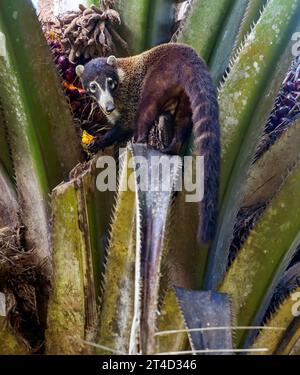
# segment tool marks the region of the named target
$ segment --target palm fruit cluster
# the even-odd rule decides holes
[[[290,297],[295,290],[300,287],[300,245],[296,250],[295,254],[289,265],[285,271],[280,278],[275,288],[274,293],[270,301],[269,305],[263,318],[261,324],[264,324],[269,321],[280,306],[288,297]]]
[[[295,58],[295,59],[283,83],[270,116],[267,122],[262,139],[257,151],[256,160],[273,144],[274,144],[277,138],[284,132],[300,113],[300,56]]]
[[[266,208],[266,204],[264,201],[263,203],[259,203],[253,206],[241,208],[237,216],[233,234],[233,239],[231,244],[228,262],[228,266],[230,266],[234,260],[239,250],[242,246],[246,240],[248,238],[249,234],[256,224],[260,216]]]
[[[254,161],[258,160],[276,141],[300,114],[300,55],[294,59],[294,61],[282,84],[273,108],[264,129],[264,133],[258,146]],[[266,203],[264,202],[252,207],[243,207],[238,214],[234,230],[234,236],[231,245],[229,260],[229,266],[236,256],[237,253],[247,238],[250,232],[266,207]],[[300,258],[300,248],[297,257],[297,259]]]
[[[93,58],[98,57],[106,56],[113,53],[126,53],[127,49],[127,44],[113,27],[121,23],[119,13],[112,8],[114,4],[114,0],[101,0],[99,8],[93,5],[89,8],[79,4],[79,9],[75,11],[69,11],[58,16],[52,19],[42,23],[45,36],[54,57],[54,61],[62,79],[62,83],[65,94],[69,102],[78,134],[81,136],[83,145],[87,145],[92,141],[94,134],[106,131],[105,122],[105,117],[101,111],[85,93],[77,76],[75,70],[77,64],[85,64]]]
[[[258,160],[276,141],[293,122],[300,114],[300,56],[297,56],[292,64],[283,82],[273,108],[264,129],[264,133],[262,137],[255,156],[254,162]],[[300,268],[300,245],[294,253],[295,254],[276,287],[268,308],[262,320],[262,324],[268,321],[281,304],[300,284],[299,272]],[[233,262],[239,250],[242,246],[267,206],[265,201],[254,206],[241,208],[237,217],[234,229],[234,234],[230,249],[230,253],[228,261],[228,266]]]
[[[50,47],[54,57],[54,61],[61,78],[65,95],[69,103],[72,114],[73,115],[74,123],[78,132],[79,136],[82,136],[82,132],[87,128],[93,127],[94,125],[103,123],[105,118],[98,108],[95,108],[91,100],[87,97],[75,72],[76,65],[70,61],[68,57],[65,53],[64,48],[59,37],[48,24],[45,34],[49,47]]]

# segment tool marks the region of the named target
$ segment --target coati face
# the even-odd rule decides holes
[[[96,101],[110,122],[114,123],[118,115],[115,103],[115,97],[119,82],[117,67],[117,60],[113,55],[108,58],[98,58],[92,60],[84,66],[80,65],[76,67],[76,73],[81,79],[84,88]]]

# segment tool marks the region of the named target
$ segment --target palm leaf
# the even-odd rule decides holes
[[[151,0],[149,5],[150,5],[148,12],[148,22],[146,32],[147,39],[145,49],[148,49],[159,44],[164,43],[169,41],[172,35],[172,28],[175,22],[175,14],[173,6],[173,0]]]
[[[232,52],[239,29],[249,0],[236,0],[225,22],[219,35],[220,36],[214,48],[213,52],[209,61],[210,72],[215,83],[218,84],[225,72],[228,66],[232,56]]]
[[[125,0],[117,0],[116,4],[116,8],[120,14],[122,21],[122,26],[121,28],[124,35],[129,44],[130,50],[132,54],[137,54],[143,51],[146,47],[148,38],[147,34],[148,18],[148,13],[151,1],[147,0],[133,0],[129,1]]]
[[[249,172],[245,189],[245,195],[243,199],[242,206],[245,207],[251,206],[263,202],[267,202],[275,195],[289,172],[299,159],[300,155],[299,147],[300,137],[300,120],[296,119],[282,136],[252,167]],[[274,171],[273,165],[276,165],[276,171]]]
[[[232,4],[232,0],[194,0],[192,4],[192,8],[183,24],[183,25],[176,37],[176,42],[188,44],[192,46],[198,53],[201,56],[208,62],[214,49],[227,15],[231,8]]]
[[[14,228],[20,227],[20,224],[18,215],[19,211],[19,206],[17,200],[17,195],[14,187],[6,172],[0,162],[0,229],[5,227],[9,227]]]
[[[13,168],[8,145],[7,134],[6,127],[4,123],[4,116],[5,115],[1,114],[1,108],[0,111],[0,151],[1,149],[0,158],[0,164],[3,166],[0,168],[4,169],[9,178],[12,179],[14,173],[13,172]],[[1,101],[0,103],[0,109],[1,107]]]
[[[164,155],[152,148],[148,148],[143,145],[132,145],[133,150],[133,154],[138,163],[138,158],[144,157],[148,164],[148,180],[153,184],[155,166],[153,161],[156,159],[156,163],[163,163],[172,165],[172,169],[169,176],[159,173],[156,183],[157,191],[153,191],[149,189],[145,191],[138,189],[138,226],[143,229],[141,242],[139,251],[140,251],[142,283],[142,294],[140,324],[140,345],[142,353],[147,354],[153,354],[155,351],[155,333],[157,329],[157,312],[158,308],[161,276],[157,271],[162,269],[162,259],[168,249],[167,237],[171,234],[168,233],[168,218],[171,210],[173,198],[173,187],[175,186],[177,177],[181,171],[181,159],[177,156],[175,159],[168,155]],[[161,188],[163,183],[169,183],[169,187],[167,190]]]
[[[111,349],[118,352],[129,353],[132,324],[134,315],[135,299],[135,290],[139,290],[139,284],[140,280],[135,280],[136,248],[136,218],[135,191],[128,190],[127,185],[127,177],[133,170],[128,166],[132,157],[128,150],[123,154],[120,164],[120,177],[118,190],[110,234],[110,240],[108,248],[103,287],[103,292],[97,337],[97,344]],[[102,354],[108,351],[99,349],[97,352]]]
[[[298,5],[292,0],[288,0],[283,4],[278,0],[271,0],[266,7],[259,21],[248,37],[242,50],[231,68],[231,72],[221,89],[219,95],[221,128],[222,132],[222,144],[223,168],[221,189],[221,197],[223,197],[235,161],[247,129],[253,119],[251,116],[256,109],[258,105],[262,106],[263,98],[266,88],[270,85],[277,63],[283,55],[284,47],[290,39],[297,26],[297,20],[299,9]],[[268,112],[264,107],[264,118],[260,128],[265,125],[267,117],[272,109],[270,107]],[[275,77],[279,85],[283,81],[283,77]],[[276,33],[272,32],[274,28],[275,24],[277,28]],[[271,100],[273,105],[275,100]]]
[[[3,106],[2,114],[6,125],[11,149],[22,216],[22,222],[27,226],[26,237],[28,249],[35,248],[37,256],[43,258],[49,256],[50,250],[48,235],[47,203],[49,190],[59,183],[79,159],[79,149],[68,107],[61,91],[59,82],[51,60],[50,52],[46,44],[33,8],[29,1],[14,3],[4,0],[1,4],[0,29],[6,37],[6,58],[0,60],[1,99]],[[26,27],[28,18],[32,21]],[[67,139],[68,147],[64,146]],[[10,35],[15,35],[13,40]]]
[[[85,341],[95,341],[97,331],[99,302],[101,294],[101,263],[104,253],[103,245],[100,240],[105,234],[105,226],[101,225],[98,219],[103,220],[105,217],[106,205],[109,201],[105,193],[102,194],[101,207],[97,202],[96,181],[95,159],[86,168],[84,172],[68,183],[59,186],[54,190],[52,199],[53,225],[52,237],[53,243],[53,263],[54,273],[52,291],[48,311],[48,328],[46,338],[47,354],[87,354],[93,351],[91,347],[85,344]],[[96,206],[98,215],[93,211]]]
[[[232,333],[230,328],[223,328],[232,326],[232,320],[229,296],[214,292],[196,291],[176,287],[175,292],[179,302],[189,334],[190,343],[193,351],[203,353],[207,350],[211,350],[213,354],[226,354],[228,350],[232,350]]]
[[[173,289],[169,289],[167,292],[163,301],[163,304],[159,314],[157,325],[156,342],[156,353],[166,353],[179,352],[184,351],[190,349],[189,341],[186,324],[177,298]],[[173,330],[180,331],[174,333]]]
[[[193,202],[187,203],[186,196],[190,194],[184,190],[179,192],[175,200],[173,209],[171,213],[171,222],[172,228],[176,228],[169,237],[169,250],[166,256],[167,259],[170,277],[172,284],[191,289],[198,289],[202,287],[206,270],[209,247],[209,245],[199,244],[197,237],[198,227],[200,218],[199,215],[199,204]]]
[[[251,31],[251,27],[253,27],[259,19],[260,13],[262,11],[268,0],[249,0],[248,3],[243,19],[240,26],[239,31],[236,37],[235,43],[235,47],[233,51],[232,56],[234,56],[237,50],[242,44],[247,34]]]
[[[262,330],[256,338],[251,348],[263,347],[268,348],[268,352],[264,354],[290,354],[300,337],[299,320],[299,316],[298,318],[293,315],[293,306],[295,306],[296,301],[292,297],[293,293],[290,294],[278,308],[264,326],[271,329]],[[294,290],[294,293],[299,295],[300,288]]]
[[[32,144],[36,143],[39,147],[41,163],[45,166],[46,176],[50,188],[54,187],[67,177],[69,172],[77,163],[80,158],[80,151],[79,144],[69,109],[66,100],[63,95],[57,73],[52,61],[52,57],[42,32],[36,15],[30,1],[18,2],[17,4],[4,0],[1,4],[1,28],[6,38],[7,52],[7,59],[1,63],[6,65],[6,74],[1,77],[4,88],[8,86],[4,81],[9,78],[9,83],[18,90],[20,97],[20,103],[15,99],[15,110],[24,108],[29,135],[32,139]],[[2,100],[13,102],[15,94],[10,91],[6,95],[2,94]],[[3,108],[8,128],[11,129],[12,123],[6,109],[8,102]],[[30,24],[26,21],[30,19]]]

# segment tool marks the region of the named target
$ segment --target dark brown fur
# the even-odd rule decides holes
[[[178,153],[192,130],[194,137],[194,154],[205,157],[205,193],[204,198],[200,205],[200,215],[201,221],[198,234],[199,239],[204,242],[211,241],[215,232],[217,216],[220,161],[220,139],[218,117],[218,107],[216,93],[205,63],[192,48],[185,45],[168,43],[154,48],[137,56],[118,59],[116,69],[124,73],[119,75],[119,86],[113,96],[116,108],[120,115],[112,129],[103,139],[97,140],[92,147],[102,148],[126,138],[128,139],[133,134],[135,141],[142,143],[147,142],[151,128],[163,112],[173,111],[175,120],[174,137],[169,147],[164,151],[168,153]],[[87,64],[83,78],[84,85],[112,68],[107,64],[105,59],[96,59]]]

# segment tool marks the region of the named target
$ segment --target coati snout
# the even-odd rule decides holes
[[[94,60],[85,67],[81,65],[77,66],[76,71],[77,75],[81,78],[84,89],[92,96],[109,120],[111,115],[116,109],[114,98],[119,82],[118,74],[116,68],[117,59],[113,56],[108,57],[110,58],[100,58]]]

